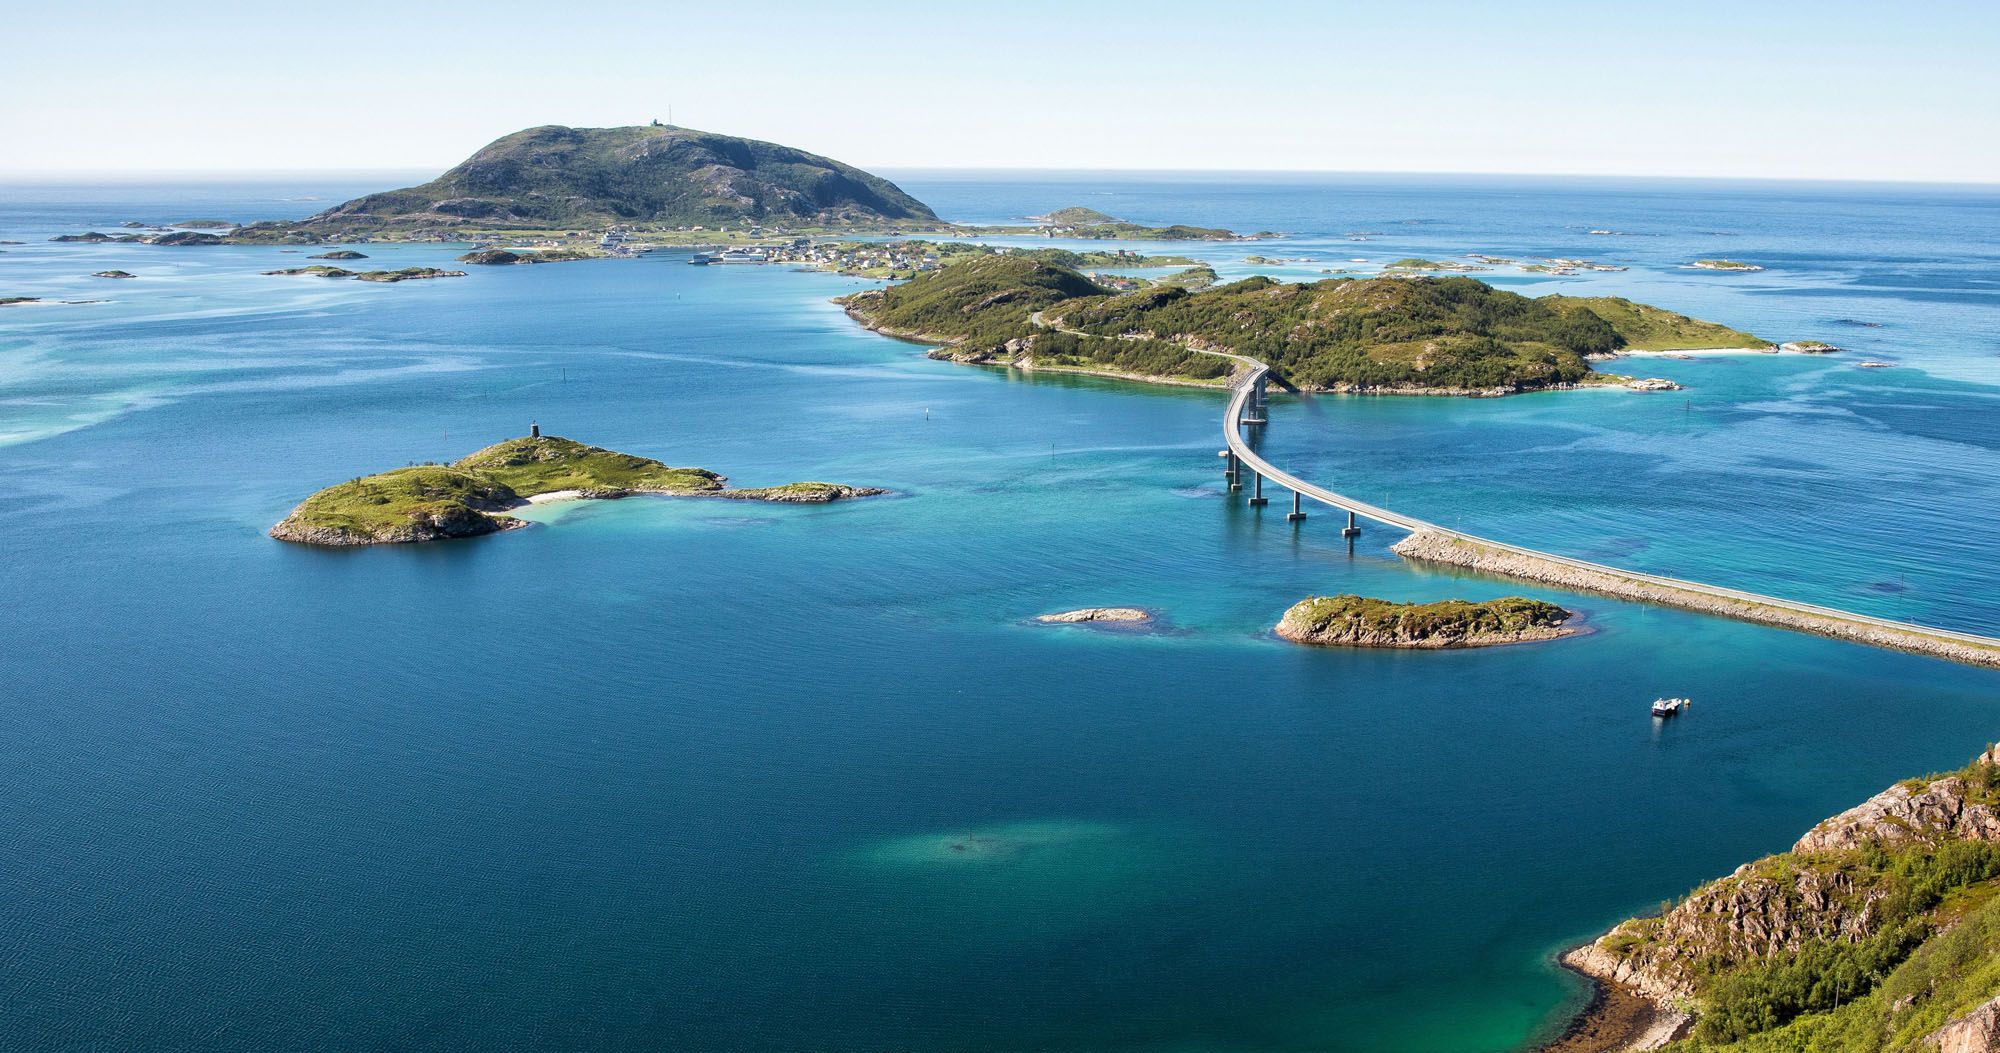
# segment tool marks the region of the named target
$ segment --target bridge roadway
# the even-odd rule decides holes
[[[2000,639],[1871,616],[1708,584],[1607,566],[1479,537],[1351,498],[1283,471],[1260,456],[1245,440],[1241,428],[1248,401],[1263,390],[1270,367],[1248,356],[1207,351],[1233,360],[1249,371],[1235,378],[1223,423],[1227,450],[1244,469],[1307,498],[1413,534],[1431,534],[1485,553],[1457,565],[1480,569],[1486,553],[1501,554],[1499,561],[1511,567],[1549,565],[1549,573],[1497,571],[1569,588],[1577,588],[1680,606],[1769,624],[1985,665],[2000,665]],[[1611,579],[1597,586],[1576,584],[1591,578]],[[1756,608],[1769,608],[1785,616],[1765,616]],[[1910,637],[1901,644],[1884,636]],[[1672,593],[1691,594],[1688,600],[1677,599]],[[1714,603],[1693,602],[1696,596]]]

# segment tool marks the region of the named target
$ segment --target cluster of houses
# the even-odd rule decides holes
[[[801,238],[779,246],[771,246],[764,249],[769,262],[795,263],[842,273],[880,275],[912,274],[938,270],[943,264],[933,245],[920,242],[833,242],[821,243]]]

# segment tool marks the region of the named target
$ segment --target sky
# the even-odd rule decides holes
[[[347,0],[331,4],[69,0],[18,5],[0,37],[0,175],[439,171],[504,133],[539,124],[598,126],[667,121],[804,148],[868,168],[1443,172],[1780,178],[2000,183],[2000,4],[1936,0],[1890,4],[1839,0],[1645,4],[1469,0],[1094,4],[1078,0],[997,4],[809,2],[466,2]]]

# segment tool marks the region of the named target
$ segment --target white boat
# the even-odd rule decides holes
[[[1651,712],[1654,717],[1663,718],[1675,716],[1686,710],[1691,704],[1691,699],[1687,698],[1675,697],[1677,698],[1659,698],[1652,703]]]

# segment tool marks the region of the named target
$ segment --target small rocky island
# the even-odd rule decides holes
[[[92,277],[111,279],[130,279],[135,278],[135,275],[123,270],[112,269],[92,273]]]
[[[354,250],[336,250],[328,252],[310,255],[308,259],[341,260],[353,260],[370,258],[365,254]]]
[[[1144,609],[1119,607],[1097,607],[1080,609],[1037,616],[1036,621],[1051,624],[1074,624],[1093,623],[1132,624],[1150,622],[1153,616]]]
[[[639,494],[724,497],[791,503],[818,503],[883,494],[886,490],[811,482],[758,490],[727,490],[724,476],[702,468],[668,466],[659,461],[587,445],[566,438],[541,435],[537,426],[529,436],[495,444],[453,463],[416,465],[351,480],[314,493],[269,532],[274,539],[333,547],[406,543],[478,536],[528,526],[527,522],[505,513],[536,501],[557,498],[607,499]]]
[[[554,248],[518,251],[492,247],[472,251],[456,258],[458,262],[489,266],[522,265],[607,258],[610,254],[605,252],[579,248]]]
[[[1398,602],[1354,595],[1310,597],[1289,609],[1274,630],[1280,637],[1299,643],[1328,646],[1429,649],[1480,647],[1559,638],[1579,631],[1566,625],[1575,614],[1556,605],[1521,597],[1509,597],[1480,602],[1449,600],[1422,604]]]

